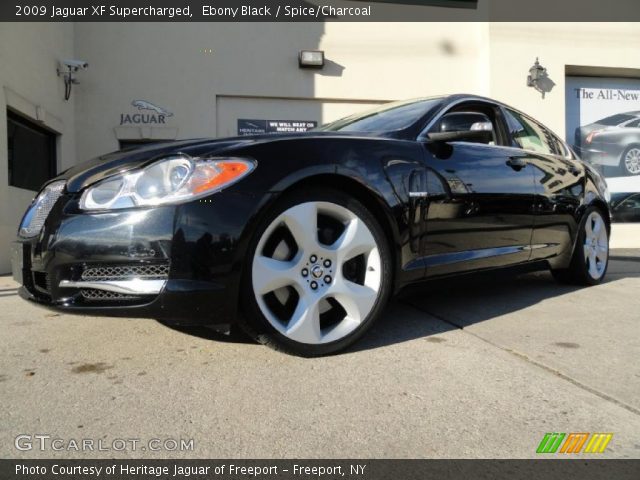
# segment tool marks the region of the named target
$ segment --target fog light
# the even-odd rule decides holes
[[[304,50],[299,52],[299,68],[322,68],[324,65],[324,51]]]

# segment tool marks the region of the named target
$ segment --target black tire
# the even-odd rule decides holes
[[[238,324],[246,333],[258,342],[279,351],[305,357],[321,356],[336,353],[348,347],[362,337],[380,315],[387,303],[392,287],[393,270],[390,249],[385,234],[376,218],[361,202],[345,193],[330,189],[320,188],[295,191],[279,200],[259,222],[248,249],[247,261],[243,269],[243,277],[241,289],[241,315]],[[288,209],[308,202],[329,202],[346,208],[362,220],[373,236],[380,255],[381,279],[377,297],[370,312],[351,333],[335,341],[318,344],[302,343],[289,338],[274,328],[261,310],[254,291],[252,277],[252,264],[261,238],[275,219]]]
[[[631,150],[640,150],[640,144],[632,144],[627,147],[620,157],[619,166],[620,173],[625,176],[635,176],[640,175],[640,172],[632,173],[634,172],[629,171],[626,165],[626,157]]]
[[[562,269],[552,269],[551,273],[558,282],[563,283],[577,285],[596,285],[602,282],[606,275],[609,257],[608,236],[607,224],[603,212],[599,208],[593,207],[589,207],[585,212],[581,221],[571,262],[568,268]],[[603,223],[602,228],[606,229],[606,242],[607,252],[604,267],[597,277],[590,273],[590,263],[585,254],[585,244],[587,236],[587,222],[591,220],[594,213],[600,217]]]

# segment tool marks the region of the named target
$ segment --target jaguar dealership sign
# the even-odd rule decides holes
[[[138,113],[120,113],[120,125],[125,125],[129,124],[133,125],[160,124],[165,124],[167,118],[173,116],[173,113],[166,109],[150,102],[140,99],[131,101],[131,105],[139,111]]]
[[[301,120],[274,120],[252,119],[237,119],[237,135],[242,136],[270,133],[298,133],[305,132],[317,127],[317,121]]]
[[[590,163],[603,172],[607,178],[622,178],[628,189],[633,184],[635,191],[640,191],[640,81],[632,79],[597,77],[568,77],[566,94],[567,110],[567,141],[571,144],[582,159]]]
[[[611,194],[611,214],[614,222],[640,222],[640,80],[629,78],[601,77],[567,77],[566,92],[566,130],[567,140],[581,158],[604,174]]]

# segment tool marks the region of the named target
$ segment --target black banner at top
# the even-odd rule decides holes
[[[640,0],[634,0],[473,0],[288,0],[282,1],[262,0],[22,0],[5,0],[0,3],[0,21],[29,22],[261,22],[324,22],[328,21],[371,22],[506,21],[530,22],[581,21],[640,21]]]

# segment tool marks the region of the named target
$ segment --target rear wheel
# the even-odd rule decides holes
[[[609,257],[609,243],[607,225],[600,210],[591,206],[585,214],[579,230],[577,242],[569,268],[551,271],[555,278],[564,283],[587,285],[594,285],[602,282],[607,270]]]
[[[631,176],[632,175],[640,175],[640,145],[630,145],[624,152],[621,157],[620,162],[620,168],[623,174]]]
[[[373,215],[358,201],[341,192],[327,190],[297,192],[280,202],[271,212],[258,228],[250,251],[248,270],[243,283],[245,319],[241,324],[258,341],[280,350],[304,356],[324,355],[343,349],[357,340],[371,325],[383,308],[389,295],[392,273],[389,250],[384,233]]]

